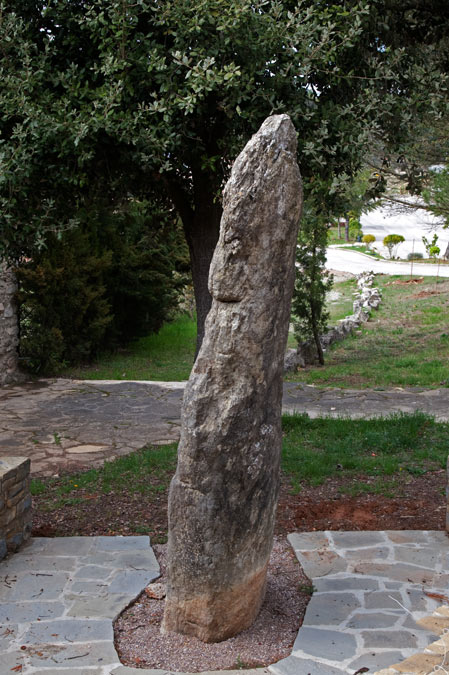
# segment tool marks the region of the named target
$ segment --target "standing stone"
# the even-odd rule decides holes
[[[185,391],[177,471],[171,483],[169,502],[168,584],[163,630],[193,635],[206,642],[221,641],[247,628],[256,617],[264,598],[267,566],[271,550],[279,481],[283,357],[286,344],[294,279],[295,248],[302,201],[302,185],[296,158],[296,134],[288,115],[276,115],[267,119],[236,160],[224,193],[224,208],[219,239],[210,268],[209,286],[213,301],[206,321],[205,336]]]
[[[18,378],[18,354],[17,350],[19,341],[18,334],[18,318],[15,297],[17,290],[17,284],[15,275],[12,269],[5,264],[0,262],[0,386],[16,381]]]

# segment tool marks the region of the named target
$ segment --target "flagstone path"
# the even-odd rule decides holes
[[[48,379],[0,389],[0,457],[16,455],[31,457],[31,474],[39,476],[58,475],[64,471],[100,466],[105,460],[129,453],[150,443],[159,444],[174,442],[179,439],[180,425],[180,409],[185,382],[87,381]],[[284,384],[283,412],[306,412],[310,417],[327,416],[344,416],[355,418],[383,416],[396,412],[410,413],[419,410],[435,415],[437,420],[449,420],[449,388],[430,390],[414,388],[381,390],[320,389],[299,383],[289,382]]]
[[[386,675],[394,675],[399,672],[425,673],[444,661],[442,650],[427,648],[449,622],[447,612],[427,619],[442,601],[432,596],[447,592],[449,545],[446,533],[436,531],[334,532],[294,533],[289,538],[297,556],[316,589],[309,604],[290,657],[266,668],[246,671],[247,675],[336,675],[359,672],[374,672],[408,658],[409,670],[387,669]],[[160,572],[147,537],[101,537],[36,538],[29,541],[21,550],[0,563],[0,674],[19,672],[24,675],[171,675],[167,670],[132,668],[121,665],[113,641],[113,621]],[[427,659],[429,669],[413,669],[413,659]],[[229,675],[241,671],[224,671]]]

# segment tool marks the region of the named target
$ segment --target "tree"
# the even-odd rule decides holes
[[[449,170],[447,167],[440,170],[431,172],[428,186],[423,189],[422,194],[427,209],[435,215],[444,218],[446,228],[449,227]]]
[[[371,245],[371,244],[375,242],[375,236],[371,234],[364,234],[362,238],[362,242],[366,244],[367,248],[370,249]]]
[[[298,343],[312,339],[315,345],[319,363],[324,366],[324,355],[319,336],[326,332],[329,317],[329,313],[326,309],[326,293],[331,289],[333,282],[333,277],[325,271],[327,235],[327,222],[320,220],[314,212],[310,210],[304,214],[298,239],[296,262],[297,266],[297,273],[292,304],[292,312],[294,319],[294,332]]]
[[[132,338],[158,331],[171,310],[176,306],[178,282],[174,279],[173,271],[182,265],[182,237],[169,215],[159,209],[157,204],[131,202],[117,213],[91,209],[84,223],[59,235],[47,235],[47,245],[18,266],[20,313],[20,353],[30,370],[42,374],[53,374],[65,366],[88,361],[97,356],[99,351],[128,343]]]
[[[388,249],[390,259],[393,258],[393,253],[394,255],[395,250],[399,244],[405,241],[404,236],[395,234],[391,234],[384,237],[383,241],[383,245]]]
[[[415,1],[377,0],[341,0],[332,4],[317,1],[209,0],[194,4],[189,0],[34,0],[33,4],[14,0],[0,4],[2,33],[1,94],[0,239],[4,255],[14,259],[44,244],[47,232],[67,229],[79,222],[80,212],[105,195],[115,209],[127,198],[165,194],[180,215],[189,247],[198,316],[198,345],[202,340],[204,319],[211,304],[207,286],[209,264],[217,239],[221,213],[220,192],[233,158],[266,116],[273,112],[289,112],[298,132],[300,164],[307,194],[321,205],[321,214],[333,211],[344,185],[350,183],[375,135],[397,143],[408,135],[413,114],[434,108],[441,99],[445,77],[442,65],[448,20],[438,0],[416,7]]]
[[[438,239],[438,235],[435,233],[430,241],[424,235],[422,238],[423,243],[425,247],[427,253],[430,258],[436,258],[440,253],[440,248],[437,244]]]

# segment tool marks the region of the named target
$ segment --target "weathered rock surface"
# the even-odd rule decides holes
[[[205,337],[184,395],[178,465],[169,495],[169,568],[164,630],[190,634],[209,642],[226,639],[252,624],[264,599],[266,570],[271,548],[279,481],[279,460],[281,444],[281,408],[283,359],[287,336],[294,271],[295,246],[302,201],[301,181],[296,160],[296,134],[288,115],[277,115],[267,119],[236,160],[224,193],[224,209],[219,240],[210,269],[209,285],[213,300],[206,324]]]
[[[7,267],[5,263],[0,263],[0,386],[11,383],[19,379],[18,364],[18,320],[15,296],[17,289],[16,279],[14,273],[11,268]]]

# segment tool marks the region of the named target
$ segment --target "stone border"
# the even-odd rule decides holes
[[[5,557],[7,552],[15,552],[31,536],[31,519],[30,470],[30,459],[23,457],[3,457],[0,461],[0,560]]]
[[[373,285],[375,272],[362,272],[357,278],[358,291],[353,303],[353,314],[346,317],[338,322],[338,325],[332,328],[319,339],[324,352],[334,343],[342,340],[359,328],[361,324],[369,320],[372,309],[378,309],[381,302],[381,291]],[[315,344],[311,339],[299,344],[297,349],[289,349],[285,355],[284,364],[284,372],[291,372],[306,366],[318,363]]]

